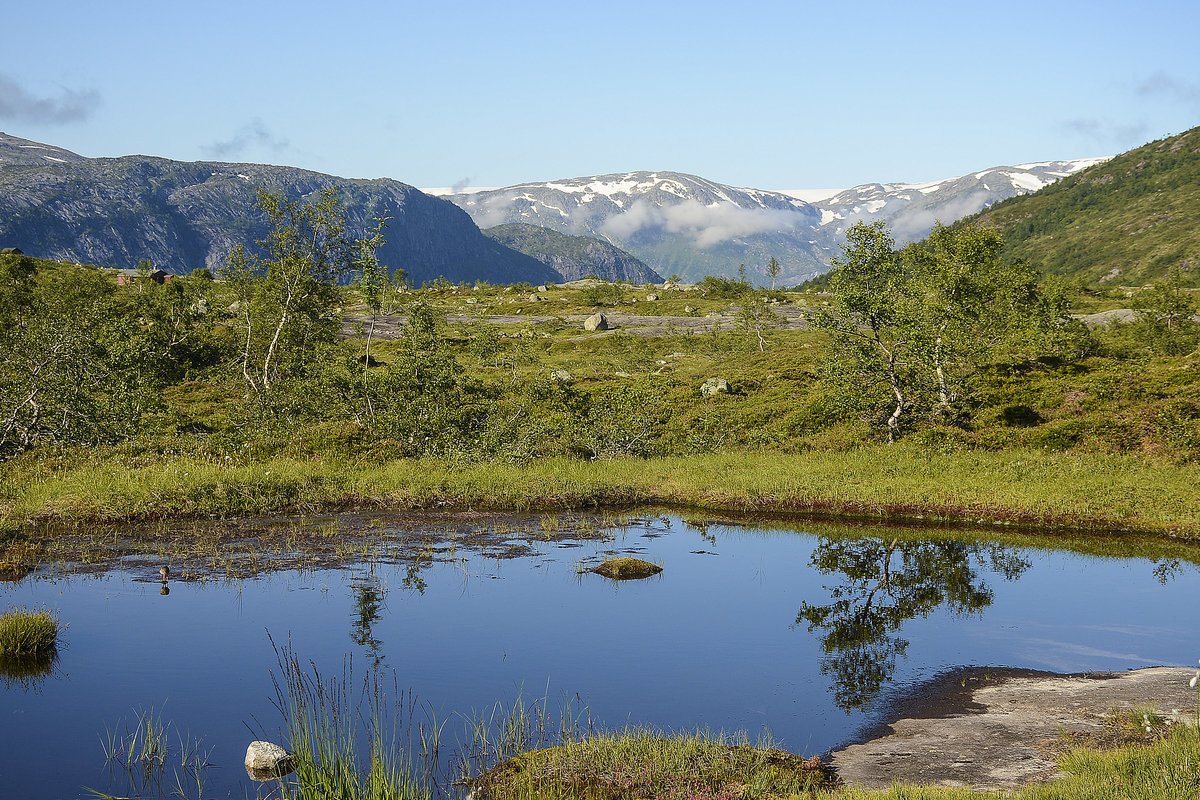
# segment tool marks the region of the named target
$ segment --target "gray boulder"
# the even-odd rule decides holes
[[[586,319],[583,324],[585,330],[590,331],[601,331],[608,330],[609,326],[606,316],[600,313],[596,313]]]
[[[714,377],[706,380],[701,387],[701,394],[705,397],[709,397],[721,393],[729,393],[730,387],[728,381],[722,378]]]

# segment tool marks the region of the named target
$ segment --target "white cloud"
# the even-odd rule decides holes
[[[638,232],[647,229],[661,229],[667,233],[681,235],[691,240],[691,244],[703,249],[734,238],[760,233],[789,231],[806,224],[807,218],[802,214],[782,209],[746,209],[730,204],[705,205],[695,200],[685,200],[676,204],[660,206],[643,199],[632,204],[630,208],[605,220],[600,230],[618,240],[626,240]]]

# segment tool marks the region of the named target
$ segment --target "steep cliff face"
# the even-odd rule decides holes
[[[512,223],[485,229],[484,234],[506,246],[535,258],[553,269],[567,281],[593,276],[609,281],[638,283],[661,282],[663,278],[637,258],[605,241],[585,236],[571,236],[543,227],[519,223]]]
[[[352,235],[359,236],[378,217],[390,217],[379,259],[391,269],[403,268],[415,284],[442,276],[452,281],[538,282],[559,280],[558,274],[546,265],[484,236],[462,209],[397,181],[344,179],[289,167],[211,162],[179,162],[144,156],[91,159],[0,133],[0,246],[14,246],[38,257],[128,269],[144,258],[168,272],[182,274],[200,266],[219,270],[237,243],[251,247],[268,232],[265,220],[254,201],[259,187],[297,199],[313,197],[329,186],[337,190]]]

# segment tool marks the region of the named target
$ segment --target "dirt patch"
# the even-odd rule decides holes
[[[1168,721],[1181,722],[1195,719],[1197,694],[1187,684],[1195,672],[1187,668],[1157,667],[1118,673],[1089,673],[1066,675],[1021,670],[970,668],[939,676],[893,706],[888,716],[892,721],[865,732],[867,740],[832,752],[831,764],[846,783],[884,789],[897,782],[973,788],[979,790],[1008,790],[1032,783],[1049,781],[1061,776],[1054,758],[1073,737],[1084,743],[1103,740],[1114,710],[1125,711],[1150,704]]]

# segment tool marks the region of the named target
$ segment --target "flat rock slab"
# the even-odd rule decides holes
[[[897,782],[973,788],[979,790],[1005,790],[1061,777],[1047,743],[1061,739],[1062,732],[1087,733],[1100,730],[1113,709],[1125,710],[1152,704],[1163,717],[1181,722],[1195,719],[1197,696],[1188,684],[1195,670],[1175,667],[1158,667],[1118,673],[1053,674],[1019,670],[970,668],[945,675],[921,687],[919,692],[895,704],[892,723],[875,728],[864,743],[851,745],[832,753],[831,764],[846,783],[884,789]]]

